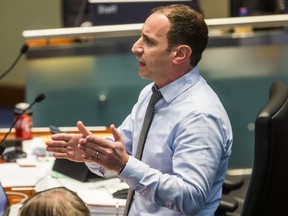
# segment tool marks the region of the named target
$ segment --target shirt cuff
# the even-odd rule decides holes
[[[93,162],[87,162],[85,163],[87,167],[88,167],[91,172],[99,176],[104,177],[116,177],[117,175],[118,174],[114,171],[110,171],[105,169],[97,164]]]
[[[130,188],[134,189],[144,176],[147,171],[149,168],[150,167],[146,164],[131,156],[129,156],[129,158],[126,164],[126,165],[122,171],[119,176],[119,178],[125,181],[130,187]]]

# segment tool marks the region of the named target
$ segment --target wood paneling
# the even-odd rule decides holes
[[[25,87],[20,86],[0,86],[0,106],[13,106],[16,104],[20,102],[24,102],[25,100]]]

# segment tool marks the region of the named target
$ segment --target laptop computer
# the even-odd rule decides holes
[[[10,206],[9,201],[7,197],[4,189],[0,181],[0,216],[8,216],[10,210]]]
[[[52,170],[63,174],[71,178],[75,179],[79,181],[86,182],[94,181],[102,179],[102,177],[98,176],[90,171],[87,166],[83,163],[74,162],[69,160],[63,159],[56,159],[52,168]]]

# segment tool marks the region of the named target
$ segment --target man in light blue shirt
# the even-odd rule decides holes
[[[113,139],[102,139],[91,134],[81,122],[76,123],[82,135],[63,134],[53,135],[51,140],[47,142],[47,151],[54,151],[54,156],[58,158],[65,158],[76,161],[85,162],[91,171],[99,175],[105,176],[118,173],[120,179],[124,180],[135,192],[134,198],[129,212],[129,216],[140,215],[185,215],[212,216],[218,207],[222,192],[222,186],[226,173],[232,145],[232,130],[226,112],[217,96],[204,79],[199,74],[197,65],[208,43],[208,29],[201,15],[187,6],[179,5],[173,5],[154,9],[145,22],[141,31],[141,36],[132,47],[132,51],[138,60],[139,76],[144,79],[149,79],[154,81],[141,91],[139,97],[130,114],[120,126],[116,129],[114,125],[110,127]],[[156,103],[154,117],[146,140],[142,160],[137,160],[135,156],[146,109],[152,94],[153,85],[160,91],[163,97]]]

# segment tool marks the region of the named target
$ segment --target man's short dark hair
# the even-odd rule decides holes
[[[207,25],[204,20],[203,16],[195,10],[188,6],[187,5],[173,4],[174,5],[162,6],[153,9],[151,13],[159,12],[165,14],[169,20],[171,24],[171,29],[167,32],[168,45],[168,49],[172,49],[174,47],[178,45],[184,44],[189,46],[192,50],[192,54],[190,58],[190,64],[195,67],[201,59],[203,51],[206,49],[208,42],[208,29]]]

